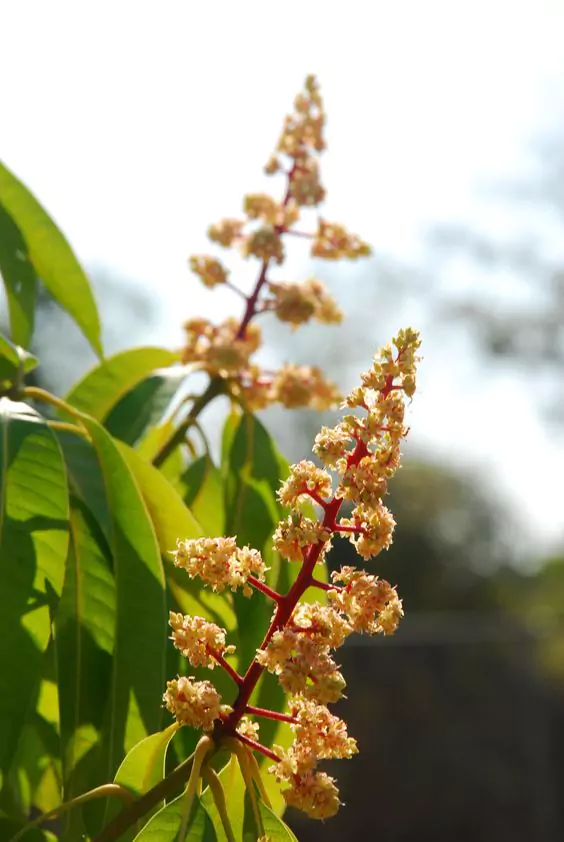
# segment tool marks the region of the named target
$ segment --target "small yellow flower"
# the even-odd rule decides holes
[[[212,242],[216,242],[224,247],[229,247],[241,236],[244,225],[244,221],[231,218],[225,218],[218,223],[210,226],[208,229],[208,237]]]
[[[342,225],[335,223],[330,223],[320,218],[317,232],[311,250],[311,256],[329,260],[337,260],[342,258],[355,259],[371,255],[371,247],[357,236],[347,231]]]
[[[336,814],[341,804],[338,791],[333,779],[325,773],[311,771],[294,779],[290,788],[281,791],[288,806],[292,806],[305,812],[310,818],[319,819],[330,818]]]
[[[259,740],[259,723],[255,722],[244,716],[240,721],[237,727],[237,732],[243,736],[256,742]]]
[[[283,243],[279,234],[275,228],[270,226],[264,226],[249,234],[242,242],[242,252],[244,257],[254,256],[260,260],[266,262],[273,260],[280,265],[284,259],[284,248]]]
[[[232,710],[229,706],[221,705],[221,697],[211,682],[206,681],[195,682],[192,677],[180,677],[167,682],[167,688],[163,698],[166,707],[175,717],[179,724],[187,725],[207,731],[212,729],[215,721]]]
[[[323,470],[316,467],[314,463],[308,460],[303,460],[290,467],[290,474],[278,492],[278,498],[282,505],[292,508],[299,508],[299,504],[312,494],[320,498],[329,498],[332,493],[332,482],[330,474]]]
[[[298,603],[289,622],[290,626],[299,631],[305,632],[307,636],[319,646],[327,646],[333,648],[340,647],[352,632],[352,628],[346,619],[331,607],[317,603]]]
[[[299,513],[292,513],[287,519],[280,521],[274,534],[273,539],[274,548],[284,557],[289,560],[300,563],[304,561],[304,552],[309,545],[321,542],[326,544],[324,552],[328,551],[331,547],[330,540],[332,532],[319,521],[312,520]],[[320,556],[320,561],[324,560]]]
[[[332,582],[344,582],[342,589],[328,591],[328,597],[333,607],[346,615],[354,631],[361,633],[365,632],[372,635],[380,633],[391,634],[395,631],[403,615],[401,604],[396,591],[388,582],[350,566],[346,566],[332,574]]]
[[[205,286],[210,288],[225,283],[228,278],[228,272],[219,260],[207,255],[196,255],[191,257],[189,262],[191,270],[200,277]]]
[[[193,667],[204,666],[214,669],[216,662],[210,651],[222,655],[230,654],[235,651],[235,646],[227,646],[225,641],[226,631],[215,624],[211,623],[200,617],[194,617],[171,611],[169,615],[169,624],[173,630],[171,638],[175,646]]]
[[[227,587],[234,590],[242,586],[244,595],[250,596],[252,591],[246,582],[251,574],[263,582],[266,568],[259,551],[246,547],[238,548],[234,537],[226,538],[206,538],[178,541],[177,549],[172,555],[175,566],[185,569],[190,578],[199,577],[211,586],[214,591],[222,591]]]
[[[277,372],[272,384],[272,390],[273,398],[289,409],[308,406],[319,411],[330,409],[338,405],[341,399],[340,392],[334,384],[325,379],[319,368],[312,366],[301,366],[286,364]]]

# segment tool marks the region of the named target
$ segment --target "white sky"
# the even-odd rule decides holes
[[[564,0],[367,0],[288,2],[168,2],[0,0],[2,103],[0,113],[0,155],[52,213],[85,264],[101,263],[158,290],[164,314],[145,341],[177,345],[183,316],[209,306],[211,299],[194,287],[186,268],[187,254],[206,249],[205,230],[210,221],[239,212],[242,194],[264,187],[261,168],[276,139],[282,119],[307,72],[319,75],[329,117],[328,148],[322,171],[329,194],[326,217],[344,221],[382,252],[409,260],[417,254],[423,230],[438,220],[464,219],[474,214],[477,185],[519,172],[527,144],[542,125],[550,125],[556,100],[562,102]],[[441,351],[430,342],[411,422],[416,440],[471,465],[489,464],[502,489],[519,503],[522,519],[546,543],[564,535],[559,477],[564,471],[564,447],[553,443],[533,412],[530,399],[514,378],[488,373],[478,379],[465,361],[441,359]],[[362,299],[351,283],[349,295]]]

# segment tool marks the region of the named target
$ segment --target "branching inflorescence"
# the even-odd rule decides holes
[[[318,158],[325,148],[324,134],[325,116],[316,78],[311,76],[306,79],[304,91],[296,97],[294,112],[286,118],[276,151],[265,167],[266,174],[284,176],[287,185],[280,201],[267,194],[250,194],[243,197],[244,218],[226,218],[208,228],[209,240],[223,248],[237,248],[244,258],[254,258],[260,261],[258,276],[252,291],[247,295],[231,282],[229,271],[219,258],[209,255],[196,255],[190,258],[190,267],[207,287],[226,285],[245,299],[242,319],[229,318],[217,326],[203,318],[192,318],[185,323],[186,342],[182,352],[183,362],[196,364],[222,383],[225,390],[250,410],[262,409],[276,401],[287,408],[309,407],[320,410],[336,407],[341,398],[336,385],[327,380],[317,367],[287,363],[276,371],[266,371],[251,360],[261,345],[261,330],[254,319],[258,314],[270,312],[294,329],[313,320],[326,324],[337,324],[343,319],[340,309],[319,280],[311,278],[302,283],[271,280],[271,269],[283,265],[288,239],[299,237],[311,241],[311,256],[325,260],[354,259],[370,255],[370,246],[340,225],[317,217],[315,230],[311,232],[297,228],[305,213],[318,207],[325,199],[325,190],[320,180]]]
[[[226,706],[211,682],[182,677],[169,682],[163,701],[178,722],[209,731],[219,744],[228,737],[273,759],[271,771],[283,787],[282,793],[287,803],[315,818],[327,818],[336,812],[340,803],[334,780],[316,768],[319,760],[350,757],[357,752],[356,741],[348,736],[345,723],[329,711],[327,706],[340,700],[346,683],[332,655],[351,633],[393,634],[404,612],[395,588],[378,577],[349,565],[334,573],[329,584],[315,578],[316,565],[323,562],[335,535],[349,539],[362,559],[370,559],[390,546],[395,523],[383,501],[388,482],[399,466],[401,439],[408,433],[404,421],[406,399],[413,397],[420,340],[415,330],[401,330],[391,345],[384,347],[342,406],[359,412],[346,414],[335,428],[324,427],[317,436],[313,450],[324,468],[306,460],[293,465],[279,492],[280,503],[291,511],[278,525],[273,538],[274,548],[289,562],[301,565],[295,582],[286,594],[276,593],[265,584],[266,568],[259,552],[247,547],[239,548],[234,537],[179,541],[173,556],[174,564],[218,591],[241,588],[247,597],[257,589],[274,602],[275,611],[263,641],[245,675],[239,675],[225,659],[234,649],[226,644],[226,631],[202,618],[171,613],[172,641],[192,666],[222,667],[236,683],[234,703]],[[289,698],[287,714],[257,708],[250,704],[251,696],[264,670],[274,674]],[[274,718],[290,723],[295,738],[289,749],[261,745],[257,717]],[[310,587],[326,592],[327,604],[299,601]],[[339,514],[344,503],[353,504],[348,519]],[[303,513],[314,504],[317,520]]]
[[[224,704],[214,684],[184,675],[168,682],[163,703],[180,724],[203,729],[215,745],[230,745],[236,752],[259,752],[273,761],[270,769],[281,786],[285,802],[321,820],[336,813],[340,803],[334,780],[316,767],[320,760],[350,757],[357,752],[356,741],[347,734],[346,724],[326,708],[343,696],[345,681],[332,654],[352,633],[393,634],[404,612],[395,588],[381,578],[348,565],[326,582],[315,576],[316,565],[323,563],[335,535],[348,539],[362,558],[368,560],[390,546],[395,523],[383,502],[388,482],[399,465],[406,399],[413,397],[419,338],[415,330],[401,330],[391,344],[382,349],[356,389],[341,404],[350,411],[333,429],[323,427],[312,448],[323,468],[307,460],[294,465],[278,493],[280,503],[290,511],[273,533],[273,548],[290,563],[301,565],[288,593],[277,593],[266,581],[267,569],[258,550],[238,546],[234,536],[179,541],[173,556],[174,564],[216,591],[241,589],[246,598],[258,591],[273,603],[274,611],[262,643],[244,674],[239,674],[228,660],[235,648],[227,643],[227,631],[203,618],[171,612],[172,642],[193,667],[222,668],[236,685],[231,704]],[[191,257],[190,266],[208,288],[226,284],[245,299],[242,319],[228,319],[217,326],[202,317],[187,321],[183,359],[204,369],[210,376],[209,388],[197,401],[185,425],[221,390],[252,411],[276,402],[288,407],[333,408],[342,400],[337,388],[316,367],[287,364],[274,373],[263,370],[252,359],[262,339],[254,317],[268,311],[294,328],[313,320],[329,324],[341,321],[341,311],[320,282],[312,278],[301,284],[271,280],[271,268],[283,264],[287,238],[300,237],[311,241],[311,256],[331,260],[368,256],[369,246],[342,226],[319,217],[313,233],[296,228],[305,210],[317,208],[326,197],[319,175],[318,157],[325,147],[323,136],[325,119],[316,79],[308,76],[304,91],[296,98],[294,113],[287,118],[275,153],[264,168],[268,174],[284,174],[287,186],[280,202],[265,194],[248,194],[244,200],[245,219],[223,219],[207,231],[211,241],[225,248],[238,247],[244,257],[258,258],[260,267],[254,288],[248,296],[230,282],[228,269],[213,255]],[[265,671],[274,675],[289,698],[286,713],[259,708],[250,703],[258,682]],[[258,721],[263,717],[288,723],[295,736],[288,749],[261,744]],[[301,601],[307,589],[317,589],[324,601]],[[164,461],[177,439],[165,445],[156,462]],[[351,510],[348,518],[341,515],[343,503]]]

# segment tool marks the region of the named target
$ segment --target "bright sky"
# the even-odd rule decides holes
[[[164,314],[145,341],[178,344],[182,316],[210,306],[210,298],[196,290],[186,270],[186,255],[205,249],[204,232],[210,221],[239,212],[242,194],[264,187],[260,173],[294,95],[309,71],[319,75],[330,122],[322,176],[330,194],[325,216],[343,221],[386,254],[411,259],[418,253],[423,230],[435,222],[472,217],[478,185],[519,172],[528,143],[542,125],[550,125],[556,101],[562,103],[564,7],[562,0],[363,0],[269,3],[257,0],[188,2],[22,0],[2,5],[1,104],[1,157],[49,209],[85,265],[103,264],[158,291]],[[431,341],[411,422],[415,438],[469,465],[488,465],[503,490],[520,505],[521,516],[533,535],[549,543],[564,535],[564,518],[555,479],[564,472],[564,447],[554,445],[532,409],[530,399],[513,378],[486,372],[480,379],[465,360],[447,359]],[[348,292],[360,300],[361,287]]]

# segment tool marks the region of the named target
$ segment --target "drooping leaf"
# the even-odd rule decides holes
[[[180,839],[180,832],[185,818],[186,802],[186,796],[182,794],[170,802],[151,818],[135,838],[135,842],[186,842],[217,842],[217,837],[212,823],[199,798],[195,796],[184,837]]]
[[[33,333],[38,281],[35,270],[29,259],[27,245],[19,229],[5,209],[0,204],[0,273],[3,279],[8,307],[11,339],[14,343],[25,348],[29,347]]]
[[[86,415],[81,418],[89,433],[100,464],[105,486],[110,518],[110,544],[113,560],[116,589],[116,621],[112,677],[107,716],[103,731],[106,778],[112,778],[124,754],[140,740],[159,727],[161,715],[160,705],[164,682],[165,649],[167,637],[164,578],[159,550],[150,517],[136,483],[116,443],[98,422]]]
[[[60,700],[61,751],[63,763],[64,799],[68,800],[108,780],[99,773],[98,752],[111,683],[116,604],[115,585],[109,548],[93,515],[80,500],[71,496],[70,541],[64,587],[57,614],[55,632]],[[81,810],[72,810],[65,814],[63,821],[65,834],[69,839],[80,838],[83,831]]]
[[[231,755],[228,761],[219,773],[219,778],[225,797],[231,828],[236,840],[242,840],[245,815],[245,797],[246,787],[235,755]],[[201,801],[212,821],[217,834],[218,842],[229,842],[223,827],[220,816],[211,790],[208,786],[202,794]]]
[[[0,592],[2,596],[2,609],[0,613],[0,674],[3,678],[0,696],[0,769],[6,770],[10,765],[25,718],[28,705],[38,685],[44,653],[51,635],[51,617],[62,591],[68,543],[68,495],[66,477],[62,456],[55,437],[40,415],[25,404],[0,397]]]
[[[70,390],[65,399],[70,405],[101,422],[105,420],[110,412],[123,397],[158,368],[169,366],[178,361],[178,354],[162,348],[154,347],[142,347],[121,352],[105,360],[90,371]]]
[[[27,247],[26,253],[37,274],[56,301],[74,320],[98,356],[102,356],[101,329],[97,306],[88,280],[68,242],[48,214],[31,193],[4,165],[0,162],[0,204],[11,218],[23,237]]]

